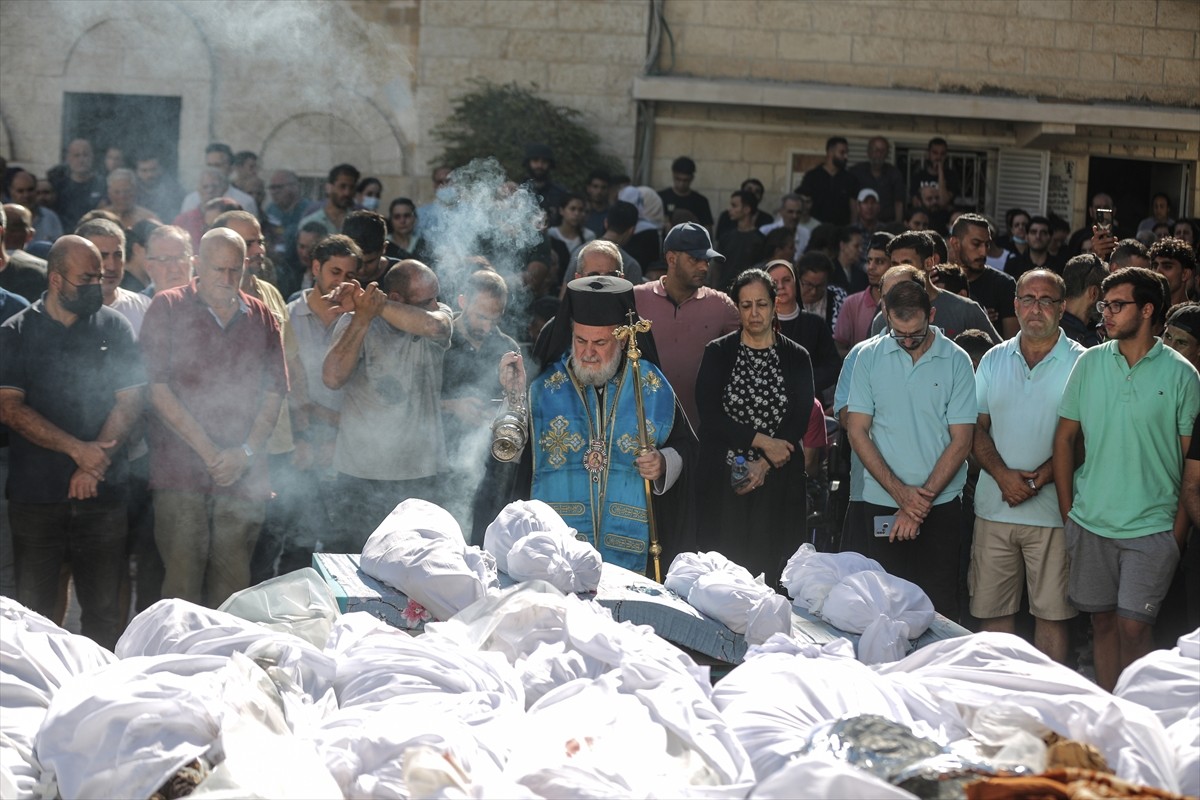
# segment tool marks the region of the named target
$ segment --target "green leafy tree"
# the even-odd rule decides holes
[[[619,160],[600,151],[598,137],[580,121],[581,113],[574,109],[558,106],[535,94],[536,85],[526,88],[513,83],[501,85],[476,78],[473,89],[455,100],[451,115],[433,130],[433,135],[443,147],[437,165],[454,168],[467,164],[473,159],[493,156],[513,180],[521,180],[526,175],[523,166],[526,145],[537,143],[550,145],[555,157],[554,180],[575,192],[583,188],[589,171],[600,168],[612,174],[625,170]]]

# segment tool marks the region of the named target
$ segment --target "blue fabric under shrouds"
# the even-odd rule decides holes
[[[649,533],[645,484],[634,463],[638,449],[638,420],[632,364],[626,359],[623,369],[600,391],[578,383],[566,366],[570,357],[567,353],[534,381],[530,388],[533,460],[532,497],[549,503],[578,534],[580,539],[592,542],[605,561],[644,574],[649,552]],[[661,448],[670,434],[674,419],[675,395],[665,377],[655,365],[643,360],[639,364],[644,408],[651,447]]]

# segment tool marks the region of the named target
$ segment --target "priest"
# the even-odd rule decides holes
[[[696,440],[668,382],[656,365],[643,359],[640,364],[640,389],[648,441],[645,449],[640,447],[638,410],[633,366],[615,330],[636,320],[631,282],[615,276],[590,276],[570,282],[565,306],[571,325],[570,347],[531,382],[525,395],[526,380],[521,355],[507,352],[500,360],[500,380],[509,396],[524,396],[529,441],[522,455],[523,468],[514,495],[547,501],[582,538],[593,543],[605,560],[644,575],[651,568],[649,503],[653,505],[666,559],[685,546],[686,503],[669,501],[682,493],[679,481]],[[655,497],[647,497],[647,480]]]

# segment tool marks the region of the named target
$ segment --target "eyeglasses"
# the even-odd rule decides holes
[[[1021,307],[1027,309],[1032,308],[1035,304],[1044,310],[1049,310],[1054,306],[1062,302],[1062,300],[1048,297],[1038,297],[1030,295],[1026,295],[1016,298]]]
[[[1107,311],[1114,315],[1120,314],[1124,307],[1131,305],[1135,305],[1135,301],[1113,300],[1115,301],[1098,301],[1095,306],[1097,311],[1102,315]]]
[[[815,284],[802,279],[799,284],[804,288],[816,292],[824,291],[827,287],[828,283],[823,283]]]
[[[286,188],[297,185],[294,181],[289,183],[279,184],[271,184],[267,187],[269,191],[279,191]]]
[[[146,257],[146,261],[153,263],[163,264],[174,263],[179,263],[190,260],[190,256],[184,255],[180,255],[178,256],[162,256]]]
[[[928,325],[926,325],[923,332],[918,334],[910,333],[906,333],[894,330],[888,332],[889,337],[897,341],[910,340],[918,348],[930,334],[930,330]]]

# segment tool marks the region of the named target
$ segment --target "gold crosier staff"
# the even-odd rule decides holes
[[[636,455],[641,456],[652,451],[648,434],[644,408],[639,364],[641,352],[637,345],[637,333],[647,333],[651,327],[651,320],[636,319],[636,312],[630,309],[627,313],[629,324],[616,328],[613,335],[618,339],[627,340],[627,356],[631,362],[634,380],[636,409],[637,415],[639,448]],[[650,552],[653,562],[655,582],[662,583],[661,564],[660,559],[662,548],[658,538],[652,504],[653,491],[650,480],[644,479],[647,518],[650,541]]]

